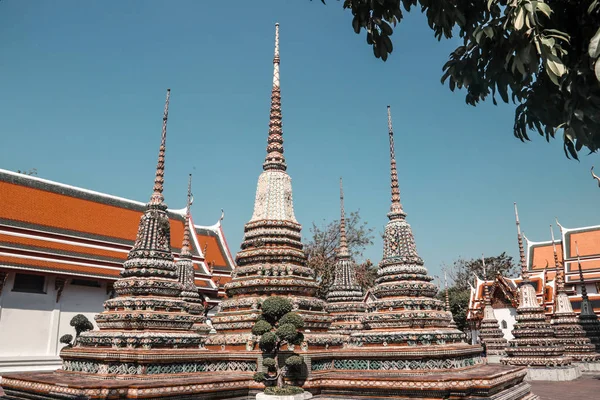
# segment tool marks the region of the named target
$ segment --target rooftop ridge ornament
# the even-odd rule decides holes
[[[387,109],[388,132],[389,136],[390,152],[391,184],[391,202],[390,211],[387,216],[391,220],[405,218],[406,216],[400,200],[400,194],[396,163],[394,145],[394,137],[391,114],[391,108],[388,104]]]
[[[514,202],[514,207],[515,213],[518,238],[519,253],[521,270],[521,275],[524,282],[529,280],[524,250],[523,241],[523,234],[521,233],[520,222],[518,212],[517,204],[518,203]]]
[[[267,151],[267,155],[263,164],[263,171],[274,170],[286,171],[287,167],[283,153],[284,153],[283,142],[281,102],[280,79],[279,67],[280,63],[279,50],[279,23],[275,23],[275,44],[273,64],[274,65],[273,74],[273,82],[271,98],[269,129]]]
[[[346,237],[345,214],[344,201],[343,182],[340,176],[340,205],[341,209],[340,228],[340,240],[338,252],[337,256],[340,258],[344,257],[345,258],[350,257],[350,253],[348,248],[347,235]]]
[[[190,209],[193,202],[193,196],[191,190],[192,174],[189,174],[188,184],[187,199],[184,232],[182,246],[180,254],[180,257],[184,257],[191,258],[192,254],[190,250],[190,234],[191,236],[190,228],[191,214]]]
[[[155,181],[152,195],[150,200],[150,204],[155,205],[159,205],[164,204],[164,198],[163,194],[164,186],[164,175],[165,159],[166,145],[167,125],[169,105],[170,95],[170,89],[167,89],[166,99],[163,116],[161,143],[160,145],[158,159],[155,176]]]
[[[594,170],[594,166],[592,166],[591,169],[591,174],[593,178],[593,179],[597,180],[599,186],[600,188],[600,177],[596,175],[593,171]]]

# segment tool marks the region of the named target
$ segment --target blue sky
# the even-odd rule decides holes
[[[549,143],[532,133],[533,142],[523,144],[512,136],[514,105],[493,106],[490,101],[475,108],[464,104],[464,92],[453,93],[440,83],[441,68],[460,39],[436,42],[422,14],[414,10],[393,33],[395,51],[386,63],[375,59],[363,36],[352,33],[350,13],[342,9],[342,2],[330,0],[325,7],[317,0],[233,2],[176,1],[89,1],[31,2],[8,0],[0,1],[0,108],[2,112],[0,168],[11,170],[37,168],[40,177],[142,201],[151,195],[166,87],[172,89],[168,136],[165,197],[172,208],[184,207],[188,172],[194,173],[194,222],[210,226],[225,208],[224,228],[232,251],[236,253],[252,211],[257,179],[265,154],[271,84],[274,22],[281,23],[281,77],[285,149],[293,184],[296,215],[307,237],[311,223],[339,217],[338,176],[344,177],[347,211],[358,210],[378,234],[374,244],[364,255],[378,263],[382,250],[381,238],[389,205],[389,166],[386,105],[392,106],[402,201],[415,234],[417,247],[432,275],[459,256],[496,255],[503,251],[518,257],[512,201],[518,201],[523,230],[532,241],[549,240],[549,225],[557,215],[563,227],[573,227],[600,224],[598,209],[600,191],[588,172],[599,156],[582,154],[581,163],[565,159],[560,139]]]

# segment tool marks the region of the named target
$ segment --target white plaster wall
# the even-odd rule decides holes
[[[514,326],[516,322],[516,310],[513,308],[499,308],[494,310],[494,314],[497,320],[498,320],[499,326],[503,333],[505,339],[509,340],[513,339],[512,331]],[[502,322],[503,320],[507,322],[507,328],[505,329],[502,328]]]
[[[46,294],[12,292],[14,281],[15,273],[11,272],[8,276],[2,294],[0,317],[0,357],[19,356],[47,355],[47,341],[50,334],[51,316],[55,305],[54,284],[53,279],[46,279]]]
[[[59,343],[60,336],[67,333],[74,335],[74,329],[70,325],[70,321],[73,316],[80,313],[85,315],[96,326],[93,316],[103,310],[103,302],[109,297],[106,293],[106,283],[102,283],[100,287],[92,287],[72,285],[68,279],[58,303],[56,301],[55,278],[47,275],[45,285],[46,289],[44,294],[13,292],[15,272],[10,272],[0,298],[0,373],[29,370],[55,369],[61,364],[58,355],[63,344]]]

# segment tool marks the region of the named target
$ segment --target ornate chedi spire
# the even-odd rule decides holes
[[[168,90],[163,119],[162,135],[153,193],[140,222],[135,243],[123,265],[122,277],[113,285],[117,296],[104,302],[105,311],[95,316],[99,329],[82,333],[74,347],[66,347],[62,350],[63,370],[68,371],[95,373],[105,375],[136,375],[168,373],[174,364],[180,363],[189,351],[197,351],[203,347],[204,337],[191,330],[196,318],[188,312],[188,304],[179,297],[183,289],[171,250],[170,224],[163,195],[166,133],[170,90]],[[127,347],[127,356],[114,359],[106,356],[106,346],[116,349]],[[155,351],[160,352],[161,366],[149,368],[149,363],[156,359]]]
[[[483,285],[484,287],[484,302],[483,319],[481,320],[479,334],[480,341],[485,344],[488,361],[492,360],[497,363],[499,361],[498,356],[506,355],[505,351],[508,344],[494,314],[489,291],[489,287],[486,281],[487,278],[485,260],[484,256],[482,254],[482,260],[484,279]]]
[[[280,81],[279,70],[280,61],[279,52],[279,23],[275,24],[275,46],[273,63],[274,67],[273,74],[273,83],[271,97],[271,102],[267,154],[263,166],[263,170],[278,170],[285,171],[287,168],[284,155],[283,142],[282,121]]]
[[[266,297],[271,295],[288,296],[293,303],[296,311],[304,318],[306,330],[310,332],[305,335],[306,342],[301,346],[305,350],[309,345],[330,344],[335,335],[329,335],[326,340],[317,332],[326,332],[332,320],[325,309],[325,302],[314,297],[319,285],[315,279],[313,270],[306,265],[306,258],[301,240],[301,226],[294,216],[291,179],[286,171],[287,167],[283,157],[279,79],[279,25],[276,23],[276,34],[273,87],[272,91],[267,156],[258,180],[253,215],[245,227],[244,239],[236,258],[237,267],[233,273],[232,280],[224,285],[228,298],[220,303],[220,311],[211,320],[218,334],[211,335],[207,344],[215,348],[230,349],[244,345],[248,350],[256,348],[255,338],[251,333],[252,327],[260,315],[259,306]],[[343,335],[338,336],[339,345],[343,342]]]
[[[457,329],[449,326],[453,316],[446,309],[444,302],[435,298],[437,287],[433,282],[434,278],[428,274],[423,262],[417,251],[412,230],[406,219],[406,214],[401,205],[394,149],[394,136],[392,127],[390,109],[388,105],[388,132],[390,143],[391,171],[391,206],[388,215],[389,221],[385,227],[383,257],[378,269],[376,283],[371,292],[377,299],[367,305],[369,312],[365,316],[365,324],[370,330],[352,334],[352,338],[362,347],[385,346],[391,351],[404,351],[400,357],[423,351],[422,346],[427,348],[427,358],[436,358],[430,361],[433,370],[444,370],[446,365],[453,365],[457,368],[482,363],[480,346],[467,345],[464,341],[465,335]]]
[[[537,301],[536,292],[529,279],[524,252],[522,236],[517,206],[514,202],[515,215],[517,228],[522,279],[519,290],[519,305],[517,309],[516,323],[513,330],[514,339],[510,340],[506,350],[508,357],[501,359],[503,364],[526,366],[530,367],[529,371],[531,379],[540,379],[537,373],[542,370],[535,368],[564,367],[569,366],[573,360],[569,357],[564,357],[564,348],[554,336],[554,330],[546,318],[544,309]],[[554,379],[561,379],[562,375],[557,373]],[[552,376],[546,376],[547,380]]]
[[[551,320],[552,327],[554,328],[555,336],[565,348],[565,356],[571,357],[575,362],[586,363],[600,361],[600,355],[595,352],[595,347],[586,336],[586,332],[580,324],[576,314],[574,312],[570,301],[565,289],[564,280],[564,268],[558,257],[552,225],[550,226],[556,272],[555,283],[555,291],[556,289],[554,310]]]
[[[344,204],[344,196],[342,182],[342,178],[340,178],[340,206],[341,210],[340,227],[340,239],[334,269],[334,280],[327,295],[327,309],[332,316],[333,321],[328,330],[339,333],[348,333],[359,330],[363,328],[362,321],[366,307],[361,286],[356,282],[356,270],[357,266],[349,251],[346,233],[346,226]]]
[[[182,284],[183,289],[179,296],[187,303],[189,313],[196,316],[193,329],[206,334],[211,328],[205,324],[206,317],[203,315],[204,309],[202,298],[195,283],[195,276],[193,258],[190,241],[192,225],[190,208],[193,202],[193,197],[191,189],[192,174],[189,175],[184,231],[182,245],[179,259],[176,263],[180,283]]]
[[[597,351],[600,351],[600,322],[594,311],[590,300],[588,296],[581,264],[577,241],[575,241],[575,246],[577,258],[579,275],[581,284],[581,294],[582,298],[581,307],[581,311],[579,315],[579,321],[585,332],[586,337],[590,339],[592,344],[594,344]]]

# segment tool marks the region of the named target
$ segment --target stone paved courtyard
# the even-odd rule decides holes
[[[600,398],[600,373],[590,375],[583,375],[580,379],[569,382],[556,382],[540,381],[530,382],[532,387],[532,392],[540,396],[541,400],[564,400],[566,397],[579,400],[596,399]]]

